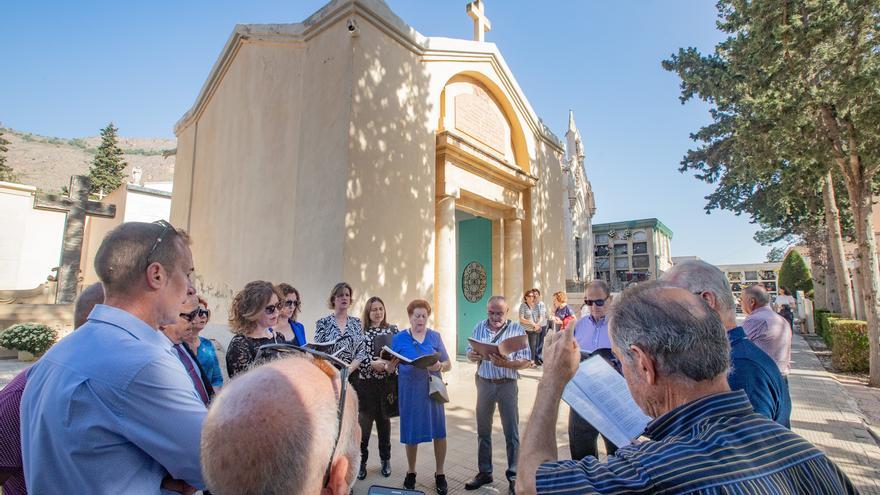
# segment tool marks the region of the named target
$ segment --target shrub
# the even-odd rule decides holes
[[[786,256],[780,269],[778,280],[779,286],[787,288],[793,296],[797,291],[802,290],[807,296],[813,289],[813,282],[808,268],[804,260],[796,250],[792,249]]]
[[[832,319],[830,323],[830,332],[833,343],[832,348],[832,365],[837,369],[843,371],[867,372],[869,368],[869,341],[866,321],[839,319]]]
[[[831,322],[841,317],[840,314],[833,313],[827,310],[817,310],[814,312],[816,329],[817,334],[823,338],[827,346],[833,347],[833,344],[831,334]]]
[[[58,339],[58,335],[56,331],[43,324],[33,323],[22,323],[11,326],[0,334],[0,346],[10,349],[29,352],[37,356],[41,355],[47,351]]]

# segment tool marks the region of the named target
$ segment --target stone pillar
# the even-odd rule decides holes
[[[515,311],[522,299],[525,288],[523,279],[524,271],[523,261],[522,222],[520,214],[504,220],[504,291],[506,296],[510,302],[511,311]]]
[[[457,316],[457,272],[456,259],[457,249],[455,211],[455,195],[445,195],[437,197],[436,204],[436,237],[435,278],[434,328],[441,336],[454,366],[455,362],[454,356],[457,344],[456,328]]]

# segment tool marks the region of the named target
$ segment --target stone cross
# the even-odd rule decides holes
[[[96,201],[88,200],[90,184],[87,176],[76,175],[71,177],[68,197],[48,194],[39,194],[34,197],[34,209],[62,212],[66,213],[62,250],[58,275],[58,286],[56,296],[56,304],[69,304],[75,302],[80,271],[80,263],[83,240],[85,219],[87,215],[108,218],[115,218],[116,210],[115,205],[106,205]]]
[[[474,41],[485,42],[485,33],[491,30],[491,23],[485,15],[483,0],[475,0],[467,5],[467,13],[474,21]]]

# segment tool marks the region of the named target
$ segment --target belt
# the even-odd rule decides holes
[[[502,384],[510,382],[515,382],[516,380],[517,379],[511,378],[505,378],[493,379],[485,378],[477,374],[477,378],[494,384]]]

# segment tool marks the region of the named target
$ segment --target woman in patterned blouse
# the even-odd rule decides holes
[[[285,341],[283,336],[274,332],[272,328],[276,324],[281,307],[276,291],[271,283],[264,281],[255,281],[247,284],[233,299],[229,320],[231,331],[236,334],[230,342],[226,358],[227,372],[231,379],[235,374],[245,371],[254,360],[260,346],[270,343],[281,343]]]
[[[388,378],[395,373],[399,360],[395,359],[387,361],[378,357],[373,357],[372,361],[367,359],[360,364],[360,376],[355,385],[359,401],[359,422],[361,429],[361,463],[357,479],[364,479],[366,475],[366,465],[369,451],[368,447],[373,423],[376,423],[381,464],[381,473],[385,478],[391,475],[390,458],[391,449],[390,432],[390,417],[396,414],[388,400],[389,393],[396,395],[396,379],[392,385]],[[398,332],[397,326],[388,324],[384,302],[378,297],[373,296],[367,301],[363,313],[365,345],[370,356],[378,356],[383,345],[390,345],[390,336],[380,339],[376,338],[383,335],[392,336]],[[388,386],[394,386],[393,392]]]
[[[329,315],[316,321],[315,343],[335,342],[329,352],[338,358],[350,364],[349,368],[353,382],[355,377],[354,373],[365,359],[369,358],[365,345],[365,341],[360,318],[348,315],[353,293],[350,285],[344,282],[340,282],[334,286],[330,294],[328,307],[334,312]]]

